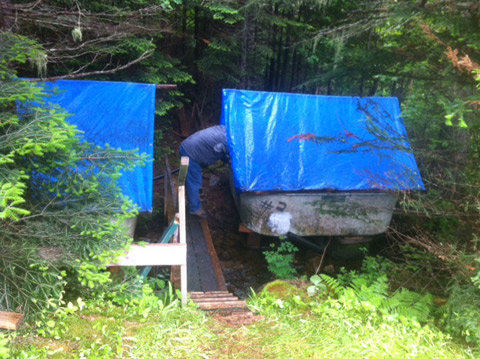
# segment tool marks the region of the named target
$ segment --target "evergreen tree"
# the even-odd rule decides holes
[[[84,285],[91,287],[108,279],[108,273],[102,272],[102,266],[113,258],[113,252],[125,249],[130,240],[122,223],[127,218],[136,214],[135,206],[122,195],[116,184],[122,169],[134,165],[141,165],[146,158],[133,152],[124,152],[109,148],[100,148],[82,140],[82,134],[64,119],[69,115],[60,109],[42,108],[41,103],[46,94],[40,86],[33,82],[16,80],[15,66],[44,56],[36,42],[8,32],[1,32],[0,39],[0,238],[0,309],[19,311],[27,314],[38,313],[47,308],[53,309],[60,303],[66,283],[66,272],[70,273],[72,282],[78,280]]]

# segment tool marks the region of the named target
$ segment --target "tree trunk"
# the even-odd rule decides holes
[[[248,65],[249,35],[250,31],[249,26],[250,28],[249,14],[247,9],[244,10],[244,25],[242,31],[241,59],[240,60],[240,88],[249,88],[248,73]]]
[[[10,29],[13,24],[14,15],[14,11],[12,8],[11,0],[0,0],[0,30],[6,31],[6,30]]]
[[[298,72],[297,66],[298,68],[297,50],[298,49],[294,48],[292,56],[292,61],[290,75],[290,91],[295,85],[295,77],[297,70]]]

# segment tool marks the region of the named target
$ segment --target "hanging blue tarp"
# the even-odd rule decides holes
[[[60,80],[45,83],[46,90],[52,91],[52,96],[46,99],[48,103],[57,104],[71,114],[66,120],[85,132],[85,140],[103,147],[108,143],[111,147],[126,150],[138,149],[138,153],[146,153],[151,160],[153,156],[153,141],[156,86],[151,84],[126,83],[122,82]],[[139,207],[139,211],[152,211],[153,162],[149,160],[144,167],[137,167],[133,171],[125,171],[120,180],[120,184],[123,194],[129,196]]]
[[[290,191],[313,190],[353,191],[386,190],[420,190],[424,188],[408,139],[401,115],[397,98],[320,96],[284,93],[275,93],[227,89],[223,91],[222,123],[227,126],[227,140],[231,157],[236,191]]]

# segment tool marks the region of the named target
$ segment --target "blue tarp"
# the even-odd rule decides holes
[[[45,82],[46,90],[55,90],[52,96],[46,99],[49,103],[57,104],[74,116],[67,118],[68,122],[75,125],[81,130],[85,132],[85,139],[90,142],[103,147],[107,144],[114,148],[120,148],[124,150],[138,149],[139,153],[146,153],[151,160],[153,156],[153,141],[156,86],[151,84],[126,83],[122,82],[60,80],[53,82]],[[152,211],[152,201],[153,164],[150,160],[144,167],[136,167],[133,172],[129,171],[124,172],[120,181],[123,194],[129,196],[139,207],[139,211]]]
[[[235,187],[238,192],[251,191],[290,191],[313,190],[353,191],[423,190],[424,186],[415,161],[401,116],[399,104],[397,98],[323,96],[282,93],[275,93],[225,89],[223,93],[222,123],[227,127],[227,140],[232,161]]]

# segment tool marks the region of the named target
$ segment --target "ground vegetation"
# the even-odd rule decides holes
[[[248,324],[199,311],[192,303],[182,309],[171,288],[164,290],[162,299],[155,295],[149,286],[144,286],[140,296],[134,298],[126,291],[111,292],[99,300],[90,301],[76,300],[57,312],[51,325],[44,325],[35,336],[18,334],[10,340],[13,346],[6,346],[0,340],[0,353],[9,351],[17,358],[234,358],[322,358],[333,353],[339,358],[478,358],[478,350],[454,339],[436,326],[434,313],[437,309],[430,295],[403,290],[392,293],[388,288],[389,261],[367,258],[361,271],[344,273],[341,277],[336,278],[325,275],[313,276],[310,281],[295,280],[271,282],[260,292],[251,294],[248,304],[250,309],[257,313],[257,321]]]
[[[61,109],[47,111],[39,105],[22,110],[18,102],[39,102],[44,94],[41,87],[29,81],[16,81],[15,76],[51,79],[69,78],[178,84],[178,89],[160,96],[156,111],[163,116],[162,125],[157,125],[157,142],[164,146],[171,132],[165,131],[165,124],[182,137],[194,130],[218,122],[222,88],[231,87],[258,90],[297,92],[324,95],[395,96],[400,99],[404,120],[427,189],[426,193],[402,193],[388,236],[389,245],[380,253],[395,261],[395,276],[388,277],[389,288],[401,292],[404,287],[422,294],[430,292],[445,302],[441,315],[435,317],[442,329],[477,346],[480,342],[479,301],[479,160],[480,8],[475,1],[405,0],[360,1],[346,0],[250,0],[234,1],[161,0],[85,1],[75,0],[21,1],[0,0],[0,167],[0,258],[2,262],[0,308],[37,313],[58,308],[67,283],[85,285],[82,290],[108,280],[104,272],[93,268],[103,250],[121,248],[128,241],[108,218],[126,216],[134,210],[127,199],[121,198],[113,183],[121,167],[143,160],[137,154],[97,148],[78,140],[79,132],[69,126]],[[347,298],[354,297],[363,284],[355,282],[354,295],[348,290],[335,291],[327,302],[350,315]],[[359,319],[348,334],[365,335],[361,328],[371,328],[378,313],[388,318],[380,303],[373,316]],[[350,286],[354,283],[329,281],[314,279],[318,289]],[[444,349],[439,332],[426,330],[421,333]],[[56,262],[39,250],[48,247],[61,248]],[[405,323],[382,323],[401,334]],[[259,312],[265,312],[257,295],[252,302]],[[385,282],[374,282],[375,291],[385,291]],[[293,299],[277,303],[279,310]],[[409,329],[424,327],[408,323]],[[351,322],[344,316],[339,322]],[[337,329],[332,323],[323,323]]]

